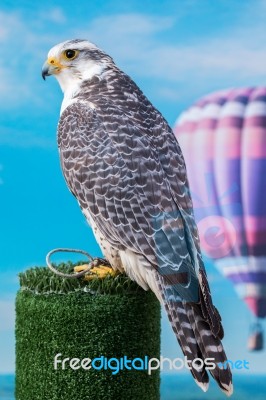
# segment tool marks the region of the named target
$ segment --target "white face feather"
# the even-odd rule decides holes
[[[48,57],[55,56],[59,54],[64,50],[70,49],[83,50],[91,49],[92,50],[99,50],[99,48],[93,43],[86,40],[67,40],[56,45],[52,48],[50,50],[48,54]]]
[[[59,66],[59,71],[54,73],[54,75],[58,81],[61,88],[64,94],[64,98],[61,109],[61,114],[65,108],[73,102],[73,97],[77,94],[80,89],[80,85],[85,81],[89,80],[96,75],[100,75],[105,68],[109,60],[105,58],[103,52],[103,57],[91,58],[87,55],[91,52],[96,51],[102,52],[99,48],[91,42],[78,40],[69,40],[55,46],[48,52],[48,64],[52,65]],[[68,60],[64,55],[67,50],[75,50],[78,54],[74,59]]]

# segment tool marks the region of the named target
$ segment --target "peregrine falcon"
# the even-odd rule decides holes
[[[184,159],[178,143],[171,129],[159,111],[152,105],[132,79],[117,67],[112,58],[91,42],[77,39],[60,43],[51,49],[42,70],[42,76],[55,75],[64,94],[57,138],[62,169],[67,185],[79,203],[80,207],[91,227],[104,255],[114,269],[123,271],[146,290],[150,288],[154,292],[165,308],[175,334],[184,354],[191,365],[191,372],[196,382],[205,392],[208,388],[209,378],[205,362],[197,364],[193,360],[214,358],[215,368],[209,371],[223,391],[228,395],[233,394],[231,370],[221,366],[227,359],[221,342],[223,330],[219,313],[213,304],[200,249],[198,232],[194,217]]]

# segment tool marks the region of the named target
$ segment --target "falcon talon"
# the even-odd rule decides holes
[[[113,267],[101,266],[96,266],[98,267],[93,267],[88,274],[85,275],[84,279],[87,280],[91,280],[97,278],[103,279],[107,277],[108,276],[115,276],[119,273],[112,268]]]
[[[102,260],[105,261],[104,259],[100,259],[96,259],[96,261],[95,266],[92,267],[89,272],[85,274],[84,279],[86,280],[90,280],[98,277],[102,279],[108,276],[117,276],[119,273],[112,268],[108,262],[108,266],[101,263]],[[89,265],[87,264],[81,264],[83,265],[75,266],[74,268],[74,272],[77,273],[81,272],[87,269],[88,269]]]
[[[80,265],[74,267],[74,272],[77,273],[87,270],[89,266],[89,264],[84,264]]]

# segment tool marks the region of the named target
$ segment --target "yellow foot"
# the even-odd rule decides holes
[[[96,258],[95,263],[97,266],[91,268],[89,272],[84,276],[84,280],[91,280],[95,278],[99,278],[102,279],[109,275],[110,276],[114,276],[118,275],[118,272],[114,270],[111,266],[103,265],[107,263],[105,262],[107,261],[99,259],[98,261]],[[77,273],[85,270],[88,269],[89,264],[85,264],[74,267],[74,271]]]

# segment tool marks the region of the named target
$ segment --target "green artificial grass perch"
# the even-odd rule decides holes
[[[16,400],[114,400],[119,398],[130,400],[159,400],[159,370],[153,371],[150,376],[146,371],[133,369],[129,370],[123,369],[114,375],[115,370],[105,369],[96,370],[92,368],[87,370],[81,368],[74,370],[66,363],[64,370],[61,363],[54,370],[54,360],[56,355],[61,353],[60,360],[65,358],[92,359],[103,356],[109,359],[113,357],[119,359],[125,356],[129,359],[149,357],[160,358],[160,305],[152,291],[146,292],[124,275],[108,276],[103,279],[96,278],[90,281],[79,279],[62,279],[46,268],[32,268],[19,275],[21,287],[17,295],[16,304]],[[72,272],[74,264],[69,263],[58,266],[59,270],[68,273]],[[100,359],[96,365],[100,366]]]

